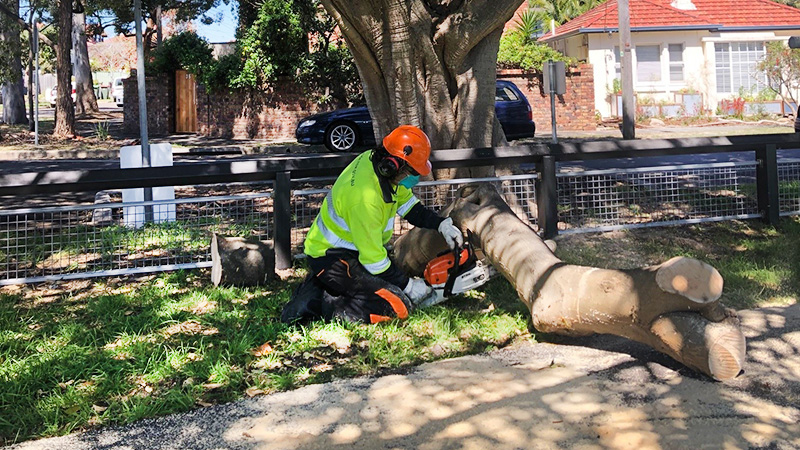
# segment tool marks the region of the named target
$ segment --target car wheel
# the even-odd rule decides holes
[[[342,152],[352,150],[358,141],[358,133],[356,129],[352,124],[341,122],[333,124],[326,132],[325,137],[325,145],[329,150]]]

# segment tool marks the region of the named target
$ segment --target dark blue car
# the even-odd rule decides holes
[[[372,127],[372,121],[366,106],[337,110],[308,116],[300,121],[296,130],[296,137],[298,142],[308,144],[324,144],[330,151],[349,151],[358,145],[372,146],[376,144]],[[498,80],[496,86],[495,111],[498,119],[508,140],[520,139],[534,136],[535,124],[532,120],[532,112],[529,102],[516,85],[511,82],[503,80]]]

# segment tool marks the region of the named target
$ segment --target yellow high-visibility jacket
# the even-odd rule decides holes
[[[304,253],[311,257],[322,257],[330,248],[341,248],[358,251],[360,263],[374,276],[386,271],[391,265],[385,246],[393,234],[395,213],[403,217],[420,201],[413,195],[411,190],[403,186],[398,186],[393,198],[394,202],[388,203],[384,201],[379,179],[373,167],[370,150],[363,153],[347,166],[335,182],[331,191],[324,200],[320,211],[307,235],[304,246]]]

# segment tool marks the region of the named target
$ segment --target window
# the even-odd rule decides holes
[[[669,56],[670,82],[684,82],[683,44],[668,44],[668,50]]]
[[[514,91],[510,88],[497,86],[496,89],[496,96],[495,101],[515,101],[519,100],[519,98]]]
[[[620,80],[621,80],[621,54],[620,47],[615,45],[614,50],[615,72],[615,79]]]
[[[743,90],[748,92],[759,91],[767,86],[766,75],[762,72],[757,71],[756,65],[765,55],[765,47],[763,42],[733,42],[729,43],[715,43],[715,65],[716,71],[717,93],[727,94],[732,93],[738,93]]]
[[[645,45],[643,46],[636,46],[636,67],[637,81],[640,83],[657,82],[661,80],[660,46],[656,45]]]

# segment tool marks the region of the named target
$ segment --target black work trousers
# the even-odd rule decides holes
[[[329,320],[337,318],[353,322],[376,323],[396,318],[405,319],[411,310],[411,304],[401,288],[369,273],[358,260],[358,252],[339,249],[331,249],[321,258],[308,258],[310,273],[294,293],[282,312],[281,320],[286,323],[322,319]]]

